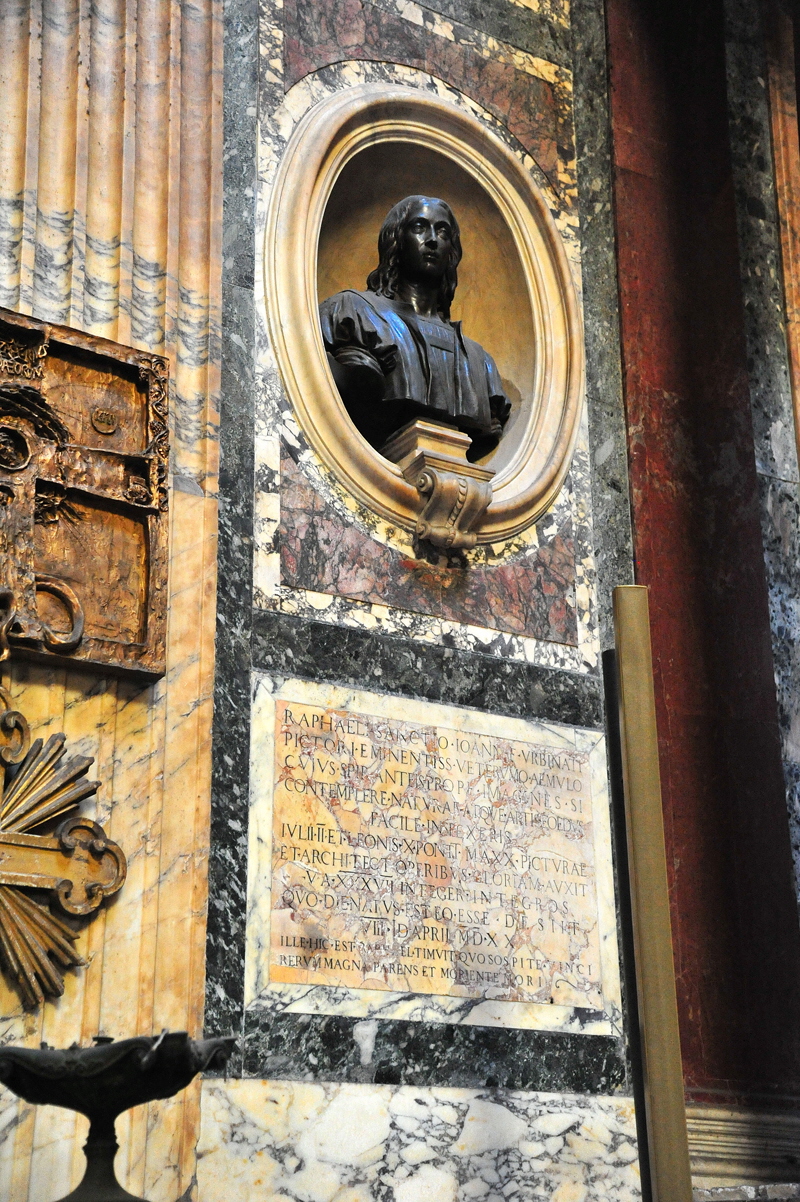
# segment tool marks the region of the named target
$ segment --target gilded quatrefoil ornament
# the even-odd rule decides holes
[[[44,893],[67,915],[84,916],[96,913],[104,899],[116,893],[125,881],[127,866],[124,854],[97,823],[75,812],[81,802],[95,794],[101,783],[85,779],[93,758],[81,756],[65,758],[65,734],[59,733],[31,741],[29,726],[23,714],[13,708],[10,693],[0,686],[0,921],[0,960],[22,995],[25,1006],[31,1009],[64,992],[64,969],[86,963],[74,947],[79,933],[46,904]]]

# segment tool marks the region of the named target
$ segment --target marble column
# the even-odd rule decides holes
[[[93,771],[102,782],[96,816],[128,855],[129,879],[114,905],[80,934],[79,949],[89,965],[69,975],[64,996],[38,1013],[25,1013],[5,979],[0,984],[5,1039],[16,1043],[66,1045],[101,1032],[118,1037],[172,1028],[199,1035],[202,1025],[214,623],[216,576],[220,157],[217,134],[221,75],[221,0],[139,0],[137,7],[118,0],[16,0],[1,11],[3,103],[0,119],[0,303],[170,357],[172,445],[170,594],[166,676],[154,686],[31,665],[4,665],[3,680],[39,735],[64,729],[72,748],[95,757]],[[67,1111],[27,1107],[5,1092],[0,1097],[0,1196],[16,1202],[60,1197],[81,1178],[85,1122]],[[177,1098],[129,1113],[119,1124],[118,1176],[128,1189],[162,1202],[184,1195],[194,1181],[200,1083]]]

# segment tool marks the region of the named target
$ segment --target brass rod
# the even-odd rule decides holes
[[[653,1202],[693,1202],[688,1146],[667,879],[649,624],[648,589],[641,586],[622,586],[614,589],[613,600],[619,691],[620,735],[629,862],[629,872],[647,1129]]]

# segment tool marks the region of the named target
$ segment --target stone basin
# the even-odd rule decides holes
[[[147,1202],[125,1191],[116,1180],[113,1164],[118,1146],[115,1133],[115,1119],[126,1110],[153,1100],[169,1098],[187,1086],[197,1073],[209,1068],[223,1068],[235,1046],[235,1040],[226,1037],[195,1041],[185,1032],[164,1032],[158,1037],[143,1036],[117,1041],[101,1036],[95,1037],[95,1046],[60,1049],[7,1047],[0,1049],[0,1081],[20,1097],[33,1104],[53,1105],[78,1111],[90,1119],[90,1132],[84,1148],[87,1160],[86,1174],[78,1187],[59,1202]]]

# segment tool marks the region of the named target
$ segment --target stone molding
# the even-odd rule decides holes
[[[528,289],[532,313],[532,343],[537,350],[533,393],[524,399],[526,416],[515,451],[493,478],[493,497],[476,531],[476,541],[482,545],[511,537],[530,526],[552,503],[565,480],[577,436],[583,398],[584,364],[582,330],[575,288],[562,240],[545,200],[520,161],[493,132],[474,117],[436,95],[401,86],[369,84],[334,94],[311,109],[295,129],[278,170],[267,217],[264,253],[264,281],[269,334],[289,399],[308,442],[328,469],[362,503],[387,520],[413,531],[419,515],[419,493],[398,468],[373,449],[351,424],[327,364],[317,314],[317,247],[326,206],[340,172],[361,150],[378,142],[411,142],[449,158],[478,181],[504,217],[514,241]]]
[[[782,1184],[756,1185],[745,1185],[707,1189],[697,1188],[693,1190],[694,1202],[762,1202],[789,1202],[800,1197],[800,1184]]]
[[[703,1190],[741,1185],[800,1182],[800,1113],[770,1113],[702,1106],[687,1106],[687,1125],[692,1173],[694,1186]]]

